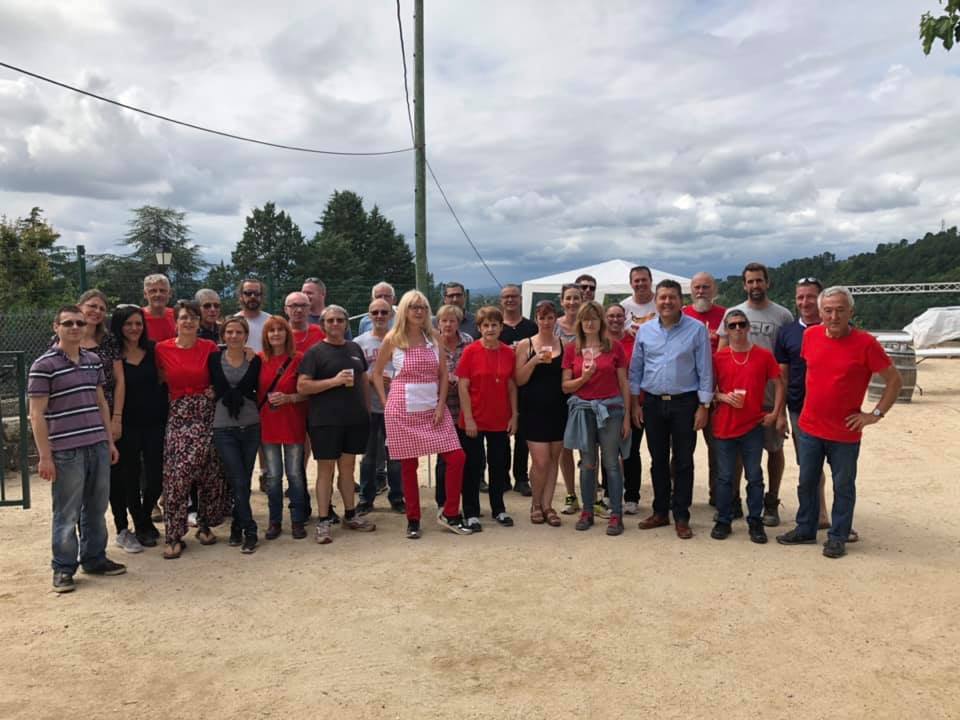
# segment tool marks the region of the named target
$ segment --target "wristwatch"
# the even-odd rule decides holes
[[[700,403],[700,406],[701,408],[709,410],[711,408],[711,404],[709,403]]]
[[[885,417],[885,414],[878,409],[880,408],[875,408],[872,412],[871,414],[875,417],[879,419]]]

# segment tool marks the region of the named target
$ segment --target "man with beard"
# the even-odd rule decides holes
[[[682,313],[704,324],[709,334],[712,354],[717,352],[719,339],[718,331],[723,323],[726,308],[713,303],[717,293],[716,281],[711,274],[706,272],[698,272],[691,280],[693,303],[683,307]],[[703,438],[707,445],[709,473],[709,503],[712,507],[715,503],[715,488],[718,468],[712,429],[712,425],[709,421],[703,429]]]
[[[235,315],[243,318],[247,321],[249,328],[249,334],[247,344],[251,349],[258,353],[262,351],[262,336],[263,326],[271,316],[260,309],[265,287],[262,281],[252,278],[246,278],[239,285],[239,297],[242,310]]]
[[[754,262],[746,265],[742,273],[743,286],[747,296],[746,301],[729,310],[737,309],[743,311],[750,322],[749,342],[772,352],[779,329],[792,322],[793,317],[789,310],[770,300],[767,294],[770,286],[768,269],[762,264]],[[784,431],[775,427],[765,427],[764,447],[767,452],[768,491],[764,501],[763,523],[767,526],[779,526],[779,491],[785,463],[783,449]],[[736,472],[734,483],[733,518],[742,517],[742,508],[740,500],[740,472]],[[770,382],[767,386],[762,409],[768,414],[774,407],[774,383]],[[720,350],[728,345],[725,325],[718,329]]]
[[[625,331],[635,337],[639,326],[657,317],[657,309],[654,300],[654,293],[652,289],[652,274],[649,267],[640,265],[632,268],[629,272],[629,281],[634,294],[630,297],[625,299],[620,303],[626,315]]]

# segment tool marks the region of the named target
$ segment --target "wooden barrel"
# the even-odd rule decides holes
[[[916,385],[916,376],[917,372],[915,351],[912,345],[912,339],[908,334],[901,337],[890,335],[886,336],[880,335],[878,339],[899,372],[903,381],[902,387],[898,396],[896,402],[911,402]],[[875,401],[882,396],[886,383],[880,375],[874,374],[871,378],[868,388],[868,399]]]

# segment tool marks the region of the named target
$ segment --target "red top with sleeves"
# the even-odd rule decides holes
[[[296,352],[303,354],[311,347],[322,340],[326,337],[324,332],[320,326],[313,324],[309,324],[306,330],[303,331],[293,330],[293,335]]]
[[[693,305],[687,305],[682,308],[682,313],[704,324],[708,331],[712,352],[717,352],[719,340],[718,330],[721,326],[727,309],[718,305],[714,305],[706,313],[698,311]]]
[[[177,346],[175,338],[170,338],[157,344],[155,348],[156,361],[163,374],[168,387],[171,401],[185,396],[203,393],[211,384],[207,363],[209,355],[217,351],[217,345],[209,340],[198,338],[193,346],[185,349]]]
[[[763,403],[767,381],[780,378],[780,368],[772,353],[757,345],[753,345],[748,352],[735,352],[728,346],[715,353],[713,359],[716,386],[719,392],[730,393],[737,389],[746,390],[743,408],[737,408],[725,403],[718,403],[711,420],[714,437],[728,439],[741,437],[759,425],[764,416]]]
[[[601,352],[594,359],[596,370],[588,382],[576,391],[575,395],[584,400],[601,400],[619,396],[621,392],[617,372],[618,368],[626,368],[629,361],[620,342],[611,342],[611,350],[607,352]],[[577,353],[575,343],[570,343],[565,347],[562,365],[562,369],[571,369],[571,378],[575,379],[581,377],[583,373],[583,358],[581,354]]]
[[[164,315],[160,317],[153,316],[150,311],[149,307],[142,308],[146,324],[147,337],[151,340],[156,343],[172,338],[176,337],[176,324],[174,316],[174,312],[172,308],[165,308]]]
[[[846,417],[860,412],[864,397],[871,375],[882,371],[891,365],[890,358],[874,336],[868,332],[854,328],[843,338],[827,337],[825,325],[807,327],[802,340],[801,356],[806,362],[806,393],[799,421],[800,428],[810,435],[829,441],[853,443],[861,441],[861,432],[849,430],[845,423]]]
[[[514,351],[507,345],[500,343],[497,349],[491,350],[484,347],[481,340],[477,340],[466,347],[458,363],[455,371],[458,378],[469,380],[469,393],[473,418],[479,431],[506,432],[512,415],[509,397],[509,380],[513,377],[515,361]],[[465,429],[464,415],[461,407],[458,426]]]
[[[306,430],[308,405],[307,401],[282,405],[275,408],[270,404],[266,394],[278,372],[289,356],[285,355],[272,356],[269,360],[260,352],[261,366],[258,387],[258,402],[265,400],[260,410],[261,424],[261,442],[271,444],[303,444]],[[290,394],[296,393],[298,370],[303,354],[296,351],[292,359],[271,392]]]

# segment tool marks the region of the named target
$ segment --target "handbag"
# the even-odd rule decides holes
[[[267,401],[270,394],[274,389],[287,368],[288,368],[292,361],[292,357],[288,357],[278,369],[271,383],[267,389],[262,400],[258,403],[257,407],[258,411],[261,410],[264,405]]]

